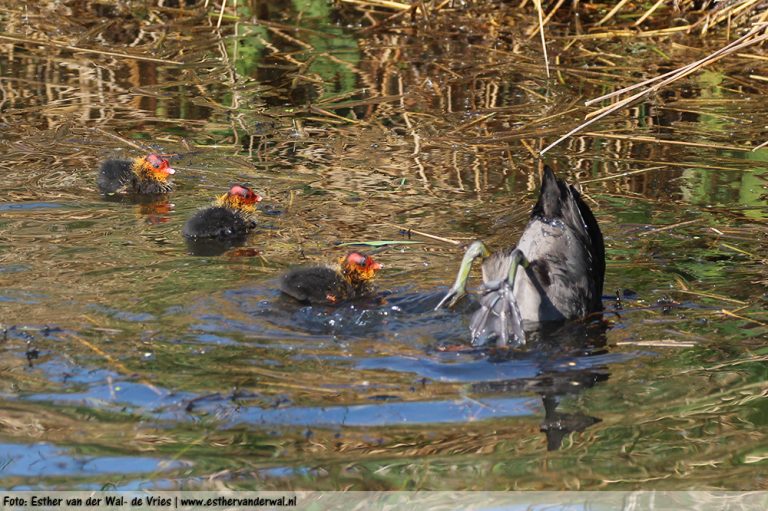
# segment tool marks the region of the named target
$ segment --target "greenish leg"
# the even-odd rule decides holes
[[[527,268],[531,264],[519,249],[515,249],[512,253],[511,262],[508,274],[508,277],[507,281],[511,288],[513,288],[517,272],[519,266],[523,266],[523,268]]]
[[[490,256],[490,252],[482,241],[475,241],[470,245],[465,253],[455,282],[453,286],[446,295],[436,307],[435,310],[440,309],[447,301],[449,307],[455,305],[466,293],[465,287],[472,264],[476,258],[481,256],[484,258]]]

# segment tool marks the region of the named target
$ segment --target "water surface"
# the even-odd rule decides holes
[[[695,76],[567,141],[546,156],[559,175],[580,185],[606,236],[605,324],[572,325],[519,352],[474,348],[467,343],[471,300],[453,310],[433,310],[457,271],[463,248],[415,232],[466,242],[481,238],[494,248],[516,242],[537,195],[538,177],[530,148],[542,148],[584,117],[582,101],[649,74],[642,63],[654,50],[638,44],[626,71],[587,57],[598,42],[552,43],[563,59],[557,79],[546,79],[535,42],[515,44],[507,27],[493,38],[481,20],[487,6],[435,13],[430,20],[360,32],[358,12],[297,1],[241,10],[221,26],[199,9],[158,9],[151,19],[128,9],[84,2],[5,6],[2,31],[40,40],[55,23],[58,40],[85,48],[108,47],[130,56],[118,57],[29,42],[0,44],[3,99],[0,105],[0,320],[6,331],[0,346],[0,486],[7,488],[179,488],[532,489],[765,489],[768,446],[766,282],[768,150],[746,151],[764,139],[765,85],[748,77],[763,63],[749,59],[750,70],[732,64]],[[337,243],[370,240],[421,241],[371,250],[385,264],[374,299],[335,308],[307,307],[279,295],[278,276],[290,266],[334,261],[348,250]],[[265,197],[258,231],[241,248],[205,257],[192,254],[180,235],[184,220],[237,182],[247,182]],[[177,188],[166,200],[139,204],[105,199],[96,192],[95,172],[104,157],[135,157],[138,148],[172,155]],[[664,48],[677,66],[701,55],[681,44]],[[625,52],[625,41],[599,42],[601,52]]]

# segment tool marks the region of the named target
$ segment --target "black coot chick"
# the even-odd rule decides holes
[[[183,228],[183,235],[188,238],[195,239],[216,239],[220,240],[238,238],[243,238],[256,226],[251,217],[256,212],[256,204],[261,201],[262,197],[253,191],[250,187],[243,185],[233,185],[227,193],[217,198],[213,206],[201,210],[194,214],[185,224]]]
[[[525,344],[525,330],[532,331],[541,327],[542,323],[577,319],[602,310],[602,295],[605,267],[605,253],[602,233],[593,214],[576,189],[556,177],[551,169],[545,166],[539,199],[532,211],[531,218],[516,246],[491,254],[480,240],[472,243],[465,254],[455,284],[436,308],[446,303],[453,306],[465,293],[465,285],[473,260],[481,255],[485,259],[482,264],[483,284],[480,291],[480,309],[474,313],[470,325],[473,344],[482,344],[495,339],[498,346]]]
[[[149,155],[129,160],[110,159],[103,162],[99,170],[97,181],[98,186],[101,192],[107,195],[122,194],[164,194],[172,191],[173,185],[169,178],[175,171],[167,160],[156,154]]]
[[[367,297],[373,292],[372,281],[377,271],[381,269],[382,265],[369,256],[358,252],[352,252],[340,259],[338,267],[320,266],[301,267],[292,270],[282,276],[280,284],[282,292],[305,304],[312,304],[335,305],[350,300]]]

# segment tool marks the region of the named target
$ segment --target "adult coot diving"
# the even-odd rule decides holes
[[[437,307],[447,303],[452,307],[465,293],[466,281],[474,259],[484,257],[482,266],[483,284],[480,291],[480,306],[471,319],[470,327],[473,344],[483,344],[495,338],[498,346],[525,344],[525,330],[535,330],[544,323],[577,319],[602,310],[602,295],[605,267],[605,253],[602,233],[593,214],[576,189],[557,178],[551,169],[545,165],[539,199],[532,211],[530,220],[516,245],[491,254],[481,241],[474,241],[466,251],[455,283]]]

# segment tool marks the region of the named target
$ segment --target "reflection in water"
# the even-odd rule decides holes
[[[197,256],[216,256],[221,255],[234,248],[242,246],[246,241],[248,237],[246,234],[241,236],[234,236],[226,239],[196,238],[185,237],[184,240],[190,254]]]
[[[581,413],[563,413],[556,410],[563,398],[583,392],[597,383],[608,380],[609,374],[605,361],[618,361],[621,357],[608,355],[606,348],[606,325],[601,321],[571,322],[563,325],[550,326],[536,332],[529,340],[524,352],[512,350],[498,350],[491,353],[488,361],[503,364],[521,357],[536,360],[538,369],[535,375],[521,379],[474,383],[473,391],[482,394],[495,394],[525,391],[535,392],[541,396],[545,414],[541,427],[546,436],[548,450],[558,450],[564,437],[573,432],[580,432],[601,420]]]
[[[143,202],[138,205],[138,214],[145,219],[148,224],[160,224],[170,222],[170,216],[173,211],[174,206],[167,197],[162,199],[149,202]]]
[[[103,201],[113,203],[135,205],[135,210],[138,217],[144,219],[150,224],[165,223],[170,220],[170,215],[173,211],[174,205],[167,194],[108,194],[100,196]]]
[[[45,443],[38,443],[33,446],[28,446],[0,443],[0,450],[3,454],[3,474],[8,478],[27,477],[33,478],[40,477],[55,477],[68,476],[73,473],[77,473],[85,475],[133,475],[151,472],[161,472],[179,469],[186,464],[176,461],[166,461],[151,457],[132,457],[126,456],[96,457],[70,452],[66,449]]]
[[[562,443],[564,437],[573,432],[580,432],[600,421],[598,418],[579,413],[574,413],[570,414],[557,412],[556,409],[560,401],[560,396],[556,395],[547,394],[542,396],[545,412],[545,418],[541,425],[541,431],[546,434],[547,442],[547,450],[551,451],[559,449]],[[590,385],[581,388],[589,388],[594,382],[593,380]],[[572,382],[578,385],[579,382]]]

